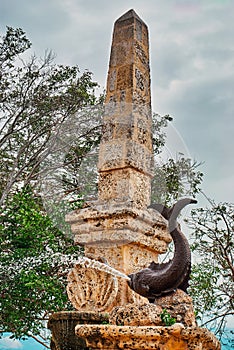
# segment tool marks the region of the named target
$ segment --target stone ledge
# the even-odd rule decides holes
[[[92,218],[106,218],[110,216],[117,216],[121,214],[128,214],[134,218],[139,218],[139,219],[148,223],[151,225],[158,224],[162,226],[167,226],[167,222],[161,215],[161,214],[151,208],[143,210],[144,209],[139,209],[134,207],[132,202],[121,202],[113,200],[105,201],[98,200],[96,201],[87,203],[88,207],[81,209],[77,209],[70,213],[66,215],[66,222],[71,224]]]
[[[114,229],[116,230],[106,232],[102,232],[98,231],[81,234],[77,234],[74,239],[75,244],[85,245],[86,247],[90,246],[94,246],[104,248],[116,247],[130,244],[136,246],[136,250],[148,248],[146,249],[153,251],[158,254],[162,254],[167,252],[168,244],[166,241],[158,237],[158,233],[154,236],[148,237],[143,234],[126,229],[127,230],[120,230]],[[150,263],[151,261],[147,262]]]
[[[70,311],[61,311],[53,313],[49,316],[48,327],[50,330],[53,326],[53,324],[59,321],[63,322],[64,321],[75,321],[76,323],[80,323],[84,324],[88,323],[89,324],[94,324],[102,322],[108,322],[109,317],[109,313],[96,312],[88,311],[90,312]]]
[[[132,243],[147,247],[153,249],[159,253],[163,253],[166,251],[168,243],[172,240],[170,235],[167,230],[167,222],[159,213],[152,209],[147,209],[143,210],[134,208],[127,204],[117,203],[113,201],[108,203],[103,204],[99,201],[86,208],[74,211],[66,216],[66,222],[71,223],[71,229],[75,237],[75,243],[85,245],[98,245],[109,246],[121,244],[127,244]]]
[[[144,349],[173,350],[220,350],[220,344],[213,334],[206,329],[197,327],[193,328],[193,327],[186,328],[182,325],[178,323],[170,327],[156,326],[123,326],[101,325],[76,325],[75,332],[78,337],[85,339],[87,345],[93,349],[109,349],[113,350],[118,349],[133,349],[140,350]]]

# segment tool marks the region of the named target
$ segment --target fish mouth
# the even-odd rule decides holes
[[[133,274],[130,274],[128,275],[129,279],[127,282],[130,288],[133,288]]]
[[[199,202],[195,199],[191,199],[190,202],[192,204],[197,204]]]

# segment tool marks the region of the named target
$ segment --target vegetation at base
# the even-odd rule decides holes
[[[170,326],[176,323],[176,319],[171,316],[169,312],[165,309],[163,309],[162,313],[160,315],[162,321],[165,326]]]
[[[34,197],[30,188],[26,187],[12,196],[8,201],[6,206],[0,217],[0,243],[1,247],[0,256],[0,266],[1,296],[0,303],[1,313],[0,318],[1,332],[12,332],[18,338],[32,334],[37,335],[44,326],[45,322],[48,318],[48,314],[55,311],[71,308],[66,295],[66,276],[73,262],[81,252],[80,247],[74,246],[73,240],[56,228],[52,223],[49,217],[42,212],[40,208],[40,202]]]

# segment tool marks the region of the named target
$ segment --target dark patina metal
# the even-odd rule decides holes
[[[154,302],[157,297],[168,294],[174,291],[178,288],[186,292],[187,292],[189,277],[191,269],[191,253],[188,241],[187,239],[181,231],[177,222],[177,218],[181,210],[187,205],[197,203],[197,200],[186,198],[179,200],[173,207],[168,208],[160,204],[152,204],[150,207],[160,212],[163,217],[168,220],[168,228],[174,243],[174,254],[173,259],[165,263],[155,263],[154,261],[146,268],[136,273],[130,274],[129,276],[131,280],[128,283],[130,288],[142,296],[148,298],[150,302]]]

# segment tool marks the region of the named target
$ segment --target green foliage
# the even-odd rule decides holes
[[[1,331],[12,332],[17,338],[30,333],[39,334],[49,313],[56,311],[70,308],[65,289],[67,272],[71,267],[76,257],[81,253],[80,248],[73,245],[73,241],[52,225],[51,220],[41,211],[40,204],[33,196],[32,191],[28,188],[23,188],[8,201],[7,206],[0,216],[0,242],[1,246],[0,257],[0,278],[1,282],[0,291],[1,298],[0,303],[1,314],[0,318],[1,326]]]
[[[200,171],[197,170],[199,164],[191,161],[191,159],[180,156],[177,160],[169,159],[166,163],[159,167],[156,166],[155,169],[154,177],[152,181],[152,202],[168,205],[174,204],[179,198],[187,196],[194,196],[200,191],[199,187],[202,181],[203,175]]]
[[[2,42],[0,48],[0,60],[1,68],[4,68],[1,66],[6,66],[9,68],[13,68],[13,63],[11,62],[14,62],[16,56],[25,51],[31,47],[31,44],[22,29],[19,28],[15,29],[11,28],[13,27],[7,27],[7,31],[5,36],[2,37]]]
[[[166,115],[162,116],[156,113],[153,113],[152,118],[153,122],[152,127],[152,134],[153,148],[154,154],[159,154],[165,144],[166,139],[166,135],[165,128],[169,125],[167,124],[173,120],[173,119],[170,115]]]
[[[46,159],[50,151],[51,144],[49,143],[52,133],[56,133],[60,126],[67,118],[86,106],[94,105],[97,101],[95,94],[96,83],[92,81],[92,75],[88,70],[81,74],[77,66],[54,65],[53,56],[49,51],[43,59],[38,59],[34,56],[27,62],[23,61],[22,54],[32,45],[21,29],[15,29],[8,27],[6,35],[0,38],[0,151],[0,173],[1,177],[0,192],[0,204],[4,203],[9,193],[13,191],[16,184],[20,181],[25,185],[37,180],[41,162]]]
[[[172,317],[166,309],[163,309],[162,313],[160,315],[162,321],[165,326],[170,326],[176,323],[176,319]]]
[[[102,96],[98,101],[94,94],[97,83],[92,81],[92,75],[88,70],[81,74],[77,66],[72,67],[54,64],[52,53],[46,53],[44,59],[37,59],[34,55],[27,63],[23,59],[24,52],[30,48],[31,44],[22,30],[8,27],[6,35],[0,38],[0,174],[1,178],[0,191],[0,202],[2,209],[0,220],[0,278],[1,282],[0,293],[1,297],[0,302],[0,330],[12,332],[15,337],[39,334],[44,326],[50,312],[70,308],[65,289],[67,274],[77,256],[81,254],[80,247],[74,247],[69,227],[64,222],[64,212],[73,205],[61,200],[59,209],[54,205],[51,217],[60,223],[59,230],[45,213],[37,185],[41,174],[41,164],[47,160],[53,150],[54,144],[61,127],[71,115],[74,115],[86,106],[92,106],[102,101]],[[88,151],[100,136],[100,125],[99,128],[87,129],[82,129],[83,133],[70,151],[74,149],[73,166],[70,170],[74,169],[80,160]],[[68,191],[72,185],[67,186],[64,178],[64,188]],[[65,159],[64,165],[69,167],[70,159]],[[82,206],[82,198],[77,204]]]
[[[193,161],[189,158],[185,158],[182,153],[178,153],[178,157],[175,160],[171,158],[167,159],[163,164],[157,164],[157,157],[162,151],[166,143],[166,130],[168,123],[172,121],[172,117],[168,115],[162,116],[158,114],[154,113],[152,119],[153,119],[152,130],[153,152],[154,150],[156,164],[154,168],[154,177],[151,184],[152,189],[151,202],[164,204],[169,207],[182,197],[189,196],[195,196],[200,190],[200,185],[203,179],[203,174],[198,170],[200,163]]]
[[[190,294],[192,295],[195,307],[202,324],[207,326],[221,336],[226,326],[227,317],[233,317],[234,313],[234,304],[233,300],[234,290],[234,258],[233,254],[234,242],[234,205],[230,203],[222,203],[218,204],[212,203],[212,208],[199,208],[191,212],[191,218],[187,221],[193,232],[193,240],[192,249],[194,253],[199,255],[198,263],[194,264],[192,270],[192,278],[190,284]]]

